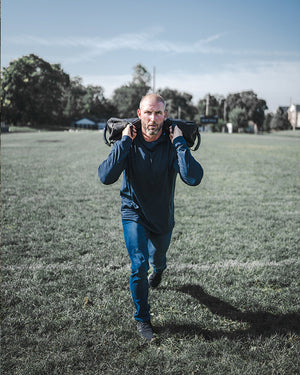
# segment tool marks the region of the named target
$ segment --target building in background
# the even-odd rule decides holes
[[[82,119],[72,123],[72,127],[79,128],[92,129],[96,129],[100,130],[105,128],[106,123],[107,122],[103,120],[99,121],[93,121],[89,119],[85,118]]]
[[[288,113],[288,118],[293,128],[293,130],[296,130],[298,128],[300,128],[300,105],[291,104],[287,111]]]

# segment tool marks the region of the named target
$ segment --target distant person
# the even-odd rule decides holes
[[[153,328],[150,321],[150,307],[148,303],[148,293],[149,287],[156,288],[160,284],[163,272],[166,268],[166,254],[169,247],[174,223],[174,195],[177,173],[187,185],[196,186],[201,182],[203,175],[203,170],[201,166],[192,156],[179,127],[175,125],[174,132],[170,127],[170,134],[166,134],[163,129],[163,123],[167,116],[164,99],[160,96],[155,94],[149,94],[142,98],[137,113],[141,123],[141,130],[128,126],[122,131],[122,139],[115,143],[108,157],[98,168],[98,174],[102,183],[109,184],[116,182],[123,171],[123,179],[120,193],[121,197],[121,215],[125,242],[131,262],[130,290],[136,311],[134,315],[140,335],[148,341],[154,339]],[[149,264],[154,268],[148,279]]]

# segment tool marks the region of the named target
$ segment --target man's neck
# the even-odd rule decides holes
[[[142,134],[145,141],[148,142],[153,142],[157,140],[161,135],[162,133],[162,129],[160,129],[160,130],[157,134],[153,135],[149,135],[145,132],[142,129]]]

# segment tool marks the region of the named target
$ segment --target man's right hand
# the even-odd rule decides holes
[[[169,134],[171,142],[173,143],[174,139],[178,137],[179,136],[183,136],[183,134],[180,128],[176,125],[173,129],[171,125],[169,128],[170,134]]]
[[[122,138],[125,135],[129,136],[133,141],[137,134],[137,132],[136,127],[134,125],[128,124],[124,129],[122,132]]]

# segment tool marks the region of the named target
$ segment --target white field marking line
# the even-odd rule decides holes
[[[168,269],[172,269],[180,271],[185,270],[205,271],[210,270],[220,269],[237,268],[250,269],[262,267],[280,267],[288,265],[300,265],[300,259],[296,258],[292,258],[277,262],[273,261],[269,262],[267,261],[263,261],[241,262],[233,260],[226,261],[213,264],[184,264],[168,263]],[[48,271],[70,270],[77,271],[95,271],[99,272],[108,271],[130,270],[130,265],[120,266],[112,263],[104,267],[91,265],[79,264],[74,265],[70,264],[58,263],[60,264],[32,264],[20,266],[21,265],[12,265],[8,266],[2,265],[2,270],[15,271],[37,271],[41,270]]]

